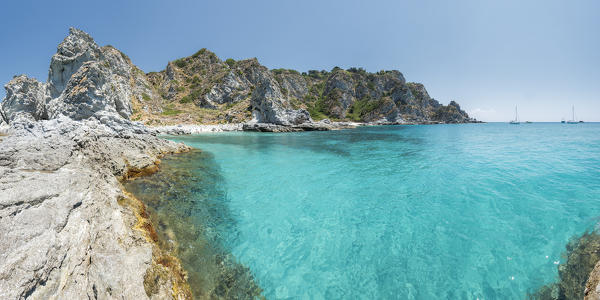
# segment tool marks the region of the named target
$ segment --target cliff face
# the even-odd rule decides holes
[[[306,73],[283,69],[269,70],[254,59],[236,61],[229,59],[223,61],[210,51],[202,49],[192,56],[169,62],[164,71],[145,74],[133,64],[127,56],[111,46],[99,47],[87,33],[71,27],[69,34],[59,46],[51,61],[47,83],[43,83],[23,75],[17,76],[5,86],[7,94],[0,108],[2,122],[9,123],[16,119],[42,120],[53,119],[63,115],[76,120],[95,118],[106,124],[124,119],[138,120],[149,125],[167,124],[230,123],[253,122],[290,126],[313,123],[313,120],[330,119],[342,121],[400,123],[409,122],[422,122],[460,123],[473,121],[454,101],[445,106],[430,97],[422,84],[406,82],[400,71],[384,71],[369,73],[362,69],[352,68],[345,70],[336,67],[331,71],[310,71]]]
[[[144,73],[132,64],[128,57],[111,46],[99,47],[87,33],[71,28],[69,34],[58,47],[57,52],[52,58],[47,83],[42,83],[25,75],[15,76],[5,87],[7,94],[1,104],[4,122],[9,123],[22,119],[33,121],[55,119],[62,115],[75,120],[94,118],[106,124],[111,123],[121,123],[123,119],[129,119],[135,106],[140,106],[142,95],[154,95]],[[152,101],[145,101],[147,105],[151,105]]]
[[[369,73],[362,69],[352,68],[345,70],[336,67],[331,72],[323,71],[311,71],[302,74],[294,70],[279,69],[269,70],[254,59],[236,61],[229,59],[224,62],[209,50],[203,49],[194,55],[171,62],[167,66],[162,72],[148,74],[153,86],[163,98],[163,105],[178,114],[192,114],[196,118],[205,122],[243,122],[252,120],[259,122],[287,125],[304,123],[328,118],[341,121],[374,122],[379,121],[395,123],[411,122],[424,123],[430,122],[453,123],[462,123],[474,121],[453,101],[448,105],[442,105],[428,94],[424,86],[418,83],[407,83],[399,71],[381,71],[377,73]]]
[[[154,95],[145,75],[136,68],[127,57],[112,47],[98,47],[88,34],[72,28],[68,37],[61,43],[52,59],[47,83],[43,83],[23,75],[14,77],[6,86],[7,95],[0,105],[0,242],[0,299],[81,299],[85,298],[104,299],[120,298],[135,299],[191,299],[191,294],[178,261],[158,246],[152,235],[154,229],[142,204],[123,192],[118,179],[143,170],[155,170],[157,161],[163,154],[186,151],[188,147],[150,135],[145,127],[128,120],[133,110],[141,106],[142,95]]]

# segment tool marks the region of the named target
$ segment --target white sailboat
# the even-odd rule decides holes
[[[518,117],[517,106],[515,106],[515,119],[510,121],[509,123],[512,124],[520,124],[519,118]]]
[[[568,124],[576,124],[580,122],[576,121],[574,113],[574,104],[572,107],[572,119],[567,121]]]

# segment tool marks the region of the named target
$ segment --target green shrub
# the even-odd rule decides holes
[[[169,116],[172,115],[176,115],[182,112],[182,111],[170,108],[164,108],[162,114],[163,115]]]
[[[233,67],[234,66],[236,61],[234,59],[230,58],[228,58],[228,60],[227,58],[225,62],[228,66],[229,64],[229,67]]]
[[[201,49],[192,55],[193,58],[195,58],[205,53],[206,52],[206,48],[203,48]]]
[[[298,99],[294,97],[290,97],[290,103],[293,109],[297,109],[301,108],[301,106],[302,102]]]
[[[324,78],[329,74],[327,71],[323,70],[320,71],[316,70],[309,70],[307,76],[316,79],[320,79]]]
[[[324,111],[324,103],[323,99],[318,99],[314,96],[309,94],[304,97],[304,102],[307,103],[307,110],[311,116],[312,119],[317,121],[322,119],[329,118],[328,117]]]
[[[177,67],[182,68],[186,66],[186,61],[183,59],[178,59],[174,61],[174,63]]]
[[[374,100],[368,97],[366,97],[353,103],[350,107],[346,116],[348,118],[354,121],[362,121],[364,117],[368,114],[372,112],[382,105],[383,100]]]
[[[365,74],[366,72],[366,70],[362,68],[360,68],[352,67],[346,70],[349,72],[354,73]]]
[[[324,81],[320,82],[309,87],[309,94],[315,96],[312,98],[316,98],[314,99],[315,101],[317,97],[318,98],[322,97],[325,89],[325,82]]]
[[[144,93],[142,93],[142,98],[144,101],[148,101],[152,99],[151,98],[148,94]]]
[[[190,93],[190,97],[192,97],[192,99],[197,99],[201,97],[202,95],[206,93],[206,88],[204,91],[199,89],[195,89]]]
[[[368,89],[371,90],[375,90],[375,88],[376,88],[374,83],[369,81],[367,84]]]
[[[194,102],[193,101],[193,99],[189,96],[191,95],[187,95],[183,97],[178,101],[183,104],[188,103]]]
[[[293,74],[300,75],[300,72],[297,71],[292,69],[279,68],[277,69],[272,69],[272,72],[276,75],[278,75],[284,73],[289,73]]]
[[[327,115],[322,112],[318,106],[312,106],[310,105],[306,107],[310,115],[313,120],[317,121],[328,118]]]

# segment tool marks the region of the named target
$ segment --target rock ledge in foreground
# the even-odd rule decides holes
[[[123,192],[118,178],[127,176],[129,170],[141,170],[155,165],[161,155],[188,150],[186,146],[145,134],[139,134],[125,125],[116,130],[95,120],[77,121],[62,117],[54,120],[33,122],[23,119],[12,122],[9,134],[0,141],[0,237],[0,299],[46,298],[69,299],[100,298],[151,299],[190,298],[189,291],[181,281],[185,274],[174,274],[174,269],[161,264],[162,253],[153,244],[140,210],[123,203],[127,197]]]

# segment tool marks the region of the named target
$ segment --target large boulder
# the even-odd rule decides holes
[[[123,90],[118,81],[114,81],[110,70],[99,62],[91,61],[83,64],[68,82],[64,92],[57,98],[51,100],[48,105],[48,110],[50,118],[55,118],[60,115],[64,115],[76,120],[86,119],[95,116],[99,113],[119,115],[126,119],[131,113],[131,107],[127,93]]]
[[[446,106],[441,105],[434,110],[432,117],[433,120],[446,123],[462,123],[470,121],[468,114],[466,112],[462,111],[460,107],[456,101],[452,101]]]
[[[47,91],[46,84],[40,82],[33,78],[30,78],[24,75],[14,77],[5,87],[6,96],[1,104],[2,110],[2,119],[8,123],[18,118],[24,118],[34,121],[48,118],[45,106],[45,102],[47,99]]]

